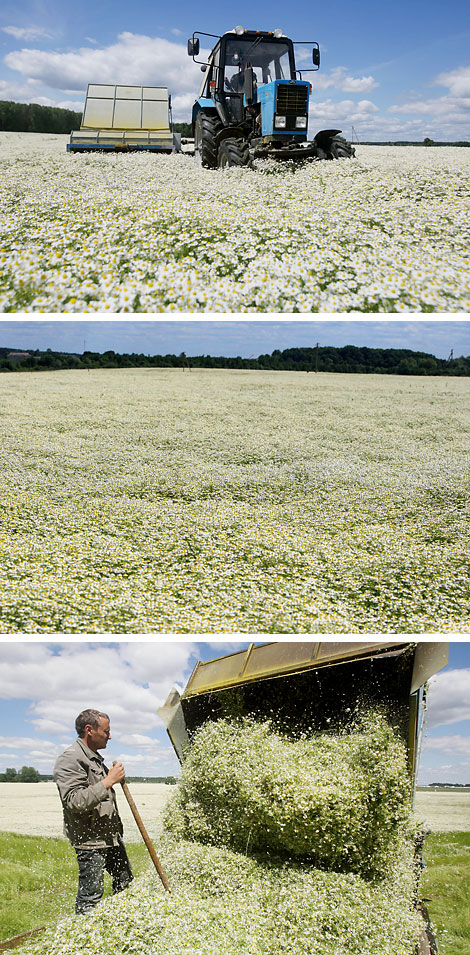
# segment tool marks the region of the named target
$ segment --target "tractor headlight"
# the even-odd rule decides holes
[[[275,114],[274,119],[274,126],[278,128],[286,128],[286,116]]]
[[[307,127],[307,117],[305,116],[297,116],[296,119],[296,128],[302,129],[306,129]]]

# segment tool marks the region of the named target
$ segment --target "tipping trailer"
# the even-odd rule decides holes
[[[188,41],[188,53],[201,67],[204,77],[192,114],[195,153],[204,167],[250,166],[254,158],[272,158],[297,162],[312,160],[352,158],[356,151],[340,134],[341,130],[329,129],[319,131],[311,142],[307,141],[309,95],[312,90],[310,82],[302,75],[318,70],[320,65],[320,50],[317,41],[300,41],[295,43],[278,28],[272,31],[250,30],[238,26],[220,36],[196,31]],[[200,38],[207,38],[215,44],[207,59],[200,60]],[[296,63],[293,45],[302,50]]]
[[[147,151],[165,153],[179,152],[181,148],[181,137],[172,131],[171,100],[167,87],[149,87],[103,84],[89,84],[80,129],[71,132],[70,141],[67,145],[68,152],[104,151]]]
[[[246,650],[197,664],[182,694],[174,688],[159,712],[180,762],[195,731],[208,720],[246,716],[262,720],[272,717],[288,732],[331,729],[344,724],[361,704],[382,706],[398,728],[407,749],[409,770],[415,792],[427,681],[448,662],[448,643],[329,642],[283,642],[252,645]],[[419,955],[435,955],[437,947],[425,908],[421,906],[427,926],[420,943]],[[422,843],[416,847],[420,856]]]

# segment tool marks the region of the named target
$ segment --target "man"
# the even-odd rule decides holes
[[[98,751],[105,748],[111,736],[109,716],[94,709],[88,709],[80,713],[74,724],[79,738],[58,758],[54,768],[54,778],[61,798],[64,816],[64,831],[76,851],[79,870],[78,889],[75,908],[77,913],[85,914],[93,909],[102,897],[104,885],[104,874],[105,868],[112,876],[113,893],[119,892],[129,885],[133,877],[130,864],[122,837],[123,830],[113,786],[125,779],[124,767],[120,762],[114,762],[109,771]]]

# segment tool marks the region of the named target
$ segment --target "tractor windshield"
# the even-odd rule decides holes
[[[243,72],[248,65],[252,67],[255,79],[258,86],[280,79],[289,79],[293,78],[291,74],[290,47],[288,42],[274,41],[258,38],[252,38],[236,36],[226,40],[225,53],[224,86],[225,91],[240,92],[243,86]]]

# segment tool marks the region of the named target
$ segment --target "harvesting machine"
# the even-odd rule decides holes
[[[307,142],[309,94],[312,88],[309,81],[302,78],[303,73],[317,71],[321,62],[318,42],[304,41],[295,45],[308,48],[311,53],[311,68],[303,68],[304,52],[299,59],[301,72],[297,68],[294,54],[294,44],[280,29],[268,32],[248,30],[238,26],[221,36],[197,32],[188,40],[188,53],[201,67],[204,77],[192,114],[195,151],[203,166],[210,168],[230,166],[249,166],[253,158],[259,157],[301,161],[317,159],[351,158],[355,149],[334,129],[319,131],[311,142]],[[206,62],[196,59],[200,53],[200,37],[208,37],[216,42]]]
[[[427,681],[448,662],[448,643],[324,642],[277,642],[251,646],[246,650],[196,665],[182,694],[174,689],[159,712],[180,762],[195,731],[208,720],[246,716],[261,720],[271,718],[291,736],[310,729],[318,731],[344,727],[361,705],[380,705],[397,727],[406,747],[410,776],[415,790]],[[421,906],[427,927],[421,941],[419,955],[435,955],[437,948],[425,909]],[[421,860],[421,841],[416,850]]]
[[[87,92],[81,128],[71,132],[70,141],[67,145],[68,152],[104,151],[147,151],[165,153],[180,151],[181,146],[180,137],[172,131],[171,108],[171,98],[166,87],[149,87],[102,84],[88,84]]]

